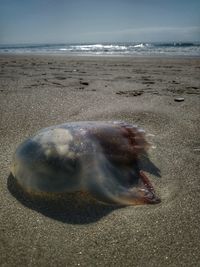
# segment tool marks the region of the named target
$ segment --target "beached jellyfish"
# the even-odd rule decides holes
[[[15,152],[12,164],[11,171],[14,177],[25,191],[31,193],[40,193],[40,194],[73,192],[78,191],[88,192],[96,199],[101,202],[125,205],[130,205],[161,202],[155,194],[154,188],[142,170],[140,170],[138,162],[141,155],[147,151],[149,145],[145,138],[145,132],[134,125],[116,121],[109,122],[93,121],[88,122],[71,122],[43,129],[20,145]]]

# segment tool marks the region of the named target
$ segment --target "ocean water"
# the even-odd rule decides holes
[[[189,56],[200,57],[200,43],[187,43],[181,42],[179,43],[110,43],[88,44],[46,44],[8,45],[0,45],[0,54],[50,54],[73,55],[96,55],[102,56],[106,55],[115,56],[152,56]]]

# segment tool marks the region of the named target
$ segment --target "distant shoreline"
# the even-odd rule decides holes
[[[51,54],[73,56],[107,56],[111,57],[115,56],[119,57],[122,56],[141,57],[139,56],[158,57],[180,57],[184,56],[200,57],[200,43],[196,42],[169,42],[163,43],[159,42],[149,43],[140,42],[126,43],[118,43],[114,42],[112,43],[105,43],[65,44],[30,44],[8,45],[0,45],[0,54],[34,54],[38,55],[42,54],[51,55]]]

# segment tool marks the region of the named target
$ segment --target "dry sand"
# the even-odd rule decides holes
[[[200,106],[199,102],[200,88],[200,59],[190,58],[125,58],[40,56],[1,56],[0,61],[1,70],[0,99],[0,233],[0,266],[149,266],[197,266],[200,261],[200,228],[199,217],[200,186],[199,182],[200,130]],[[160,169],[161,177],[156,176],[152,170],[149,176],[163,202],[156,205],[132,206],[120,208],[87,202],[84,198],[80,199],[69,196],[64,203],[54,202],[50,203],[43,201],[33,202],[19,191],[9,173],[9,168],[13,153],[19,143],[41,128],[70,121],[83,120],[116,120],[116,119],[138,124],[148,132],[155,135],[152,140],[156,148],[149,151],[149,156],[153,164]],[[184,102],[175,102],[174,97],[184,97]]]

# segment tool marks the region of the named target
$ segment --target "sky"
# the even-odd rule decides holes
[[[0,44],[44,43],[84,43],[115,42],[173,42],[182,41],[186,42],[193,41],[200,41],[200,0],[0,0]]]

